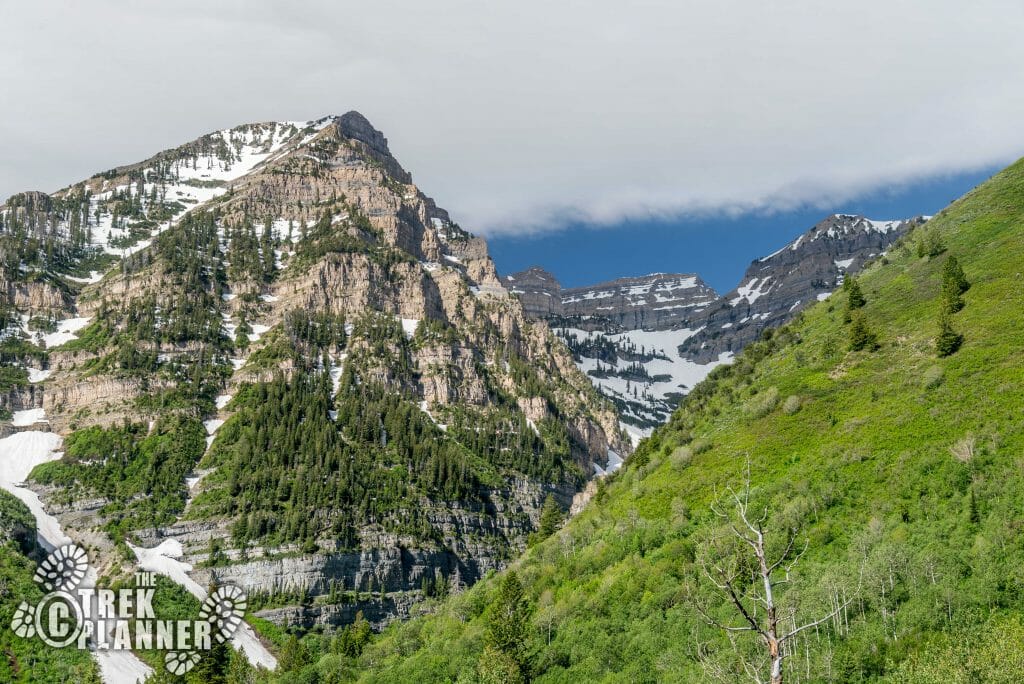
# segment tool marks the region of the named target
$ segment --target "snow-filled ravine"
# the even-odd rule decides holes
[[[162,543],[152,548],[143,548],[128,544],[136,557],[140,568],[165,576],[188,591],[200,601],[204,601],[207,596],[206,590],[189,575],[193,568],[191,564],[182,561],[183,551],[181,543],[175,539],[165,539]],[[232,645],[245,655],[250,664],[273,670],[277,668],[277,660],[261,642],[252,627],[243,621],[232,638]],[[224,423],[224,419],[212,418],[203,422],[207,433],[207,450],[212,445],[216,432]],[[202,473],[194,477],[185,479],[189,492],[186,510],[191,503],[192,493],[195,487],[206,473]],[[230,402],[232,395],[220,395],[215,400],[217,406],[220,410]]]
[[[91,318],[85,317],[77,317],[65,319],[57,322],[55,332],[45,333],[29,329],[29,316],[22,314],[20,322],[21,331],[31,342],[44,345],[48,350],[57,347],[78,338],[76,333],[82,330],[91,322]],[[44,380],[49,375],[49,371],[40,371],[36,369],[29,369],[29,376],[30,382],[38,382]]]
[[[671,411],[670,399],[688,392],[717,366],[732,362],[732,352],[722,353],[717,360],[700,365],[679,354],[678,346],[699,330],[665,330],[661,331],[627,330],[621,333],[609,334],[575,328],[556,328],[555,332],[564,339],[574,338],[578,341],[592,340],[602,337],[621,351],[614,365],[592,357],[582,356],[577,364],[602,394],[626,402],[623,414],[637,419],[648,420],[657,417],[658,412]],[[634,443],[650,434],[650,429],[624,425]],[[622,377],[635,365],[639,365],[649,375],[648,379]],[[642,352],[653,357],[637,362],[629,359],[629,352]]]
[[[36,520],[38,542],[48,551],[72,542],[55,517],[46,512],[36,493],[23,486],[33,468],[41,464],[61,458],[62,437],[54,433],[38,431],[21,431],[0,440],[0,486],[26,504]],[[201,601],[206,599],[206,590],[188,576],[192,566],[179,560],[181,553],[180,543],[175,540],[167,540],[151,550],[129,545],[135,553],[141,568],[164,575],[190,592]],[[102,681],[106,684],[138,684],[152,674],[152,669],[129,651],[97,650],[92,653],[100,668]],[[232,639],[234,647],[245,654],[251,664],[276,670],[277,660],[261,642],[251,627],[244,621]],[[82,586],[92,586],[98,578],[91,567]],[[207,425],[211,433],[219,426]]]
[[[53,433],[37,431],[21,431],[0,440],[0,487],[9,492],[26,504],[36,519],[38,542],[48,551],[72,542],[64,533],[57,519],[47,513],[35,493],[21,485],[35,466],[60,458],[61,437]],[[130,651],[96,650],[91,653],[100,668],[102,681],[108,684],[136,684],[145,680],[154,671]],[[83,582],[83,586],[93,586],[96,581],[95,571],[91,568]]]
[[[200,601],[204,601],[207,596],[206,590],[189,576],[192,565],[180,560],[184,550],[177,539],[166,539],[159,545],[149,549],[128,545],[135,554],[140,568],[165,576],[188,591]],[[254,630],[243,621],[232,638],[232,645],[240,652],[244,653],[248,661],[254,666],[261,666],[270,670],[277,669],[277,660],[260,641]]]

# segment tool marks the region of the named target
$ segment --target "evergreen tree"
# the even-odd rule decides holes
[[[864,314],[861,312],[856,312],[852,317],[852,321],[849,333],[849,349],[852,351],[860,351],[864,350],[873,351],[878,348],[877,335],[868,328]]]
[[[964,272],[956,257],[951,255],[947,260],[944,266],[944,279],[950,280],[956,287],[959,295],[965,293],[970,287],[970,282],[968,281]]]
[[[279,662],[281,670],[286,672],[299,670],[309,662],[309,655],[307,649],[295,634],[291,634],[287,639],[281,651]]]
[[[515,571],[509,571],[501,580],[496,598],[489,608],[485,642],[487,646],[503,654],[524,678],[528,670],[528,659],[530,635],[530,606],[520,579]]]
[[[233,648],[226,642],[220,643],[213,639],[210,650],[201,653],[201,658],[194,668],[187,673],[184,680],[189,684],[226,684]]]
[[[936,352],[939,357],[949,356],[957,351],[963,343],[963,336],[955,331],[952,326],[951,319],[951,313],[944,302],[939,312],[939,331],[935,340]]]
[[[847,292],[848,296],[848,304],[849,308],[854,309],[861,308],[866,304],[866,300],[864,296],[861,288],[857,279],[849,276],[844,282],[844,288]]]
[[[955,313],[963,308],[964,304],[961,295],[969,289],[970,285],[958,261],[955,256],[950,256],[945,262],[942,275],[942,297],[943,305],[949,313]]]
[[[847,277],[844,281],[843,288],[847,295],[847,303],[844,316],[844,322],[849,323],[852,319],[853,311],[864,307],[866,303],[866,299],[858,282],[854,277]]]
[[[369,642],[372,636],[372,630],[369,623],[364,617],[363,613],[361,610],[356,613],[355,621],[347,628],[349,649],[348,654],[354,657],[358,657]]]
[[[550,494],[546,497],[541,514],[537,534],[540,539],[545,539],[553,534],[557,530],[561,523],[562,519],[562,512],[557,502],[553,496]]]
[[[972,486],[969,496],[969,521],[973,524],[977,524],[981,521],[974,489]]]

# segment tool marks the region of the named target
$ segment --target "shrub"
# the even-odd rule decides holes
[[[745,406],[746,412],[751,418],[755,419],[760,418],[768,414],[775,409],[779,401],[779,390],[775,387],[771,387],[766,390],[756,395],[749,400]]]
[[[783,412],[787,415],[792,415],[799,411],[801,404],[801,398],[797,395],[790,395],[783,404]]]
[[[682,470],[689,466],[693,456],[693,450],[688,446],[679,446],[670,454],[670,462],[673,467],[679,470]]]
[[[934,257],[944,252],[946,248],[939,235],[935,230],[930,229],[923,232],[917,244],[917,254],[919,258],[930,257]]]
[[[713,446],[710,440],[700,438],[693,441],[690,446],[694,455],[698,455],[710,450]]]
[[[939,366],[935,365],[928,368],[924,373],[922,377],[922,386],[926,389],[931,389],[936,387],[941,384],[944,378],[944,370]]]

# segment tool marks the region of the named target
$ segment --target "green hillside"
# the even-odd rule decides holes
[[[351,660],[335,642],[308,636],[283,681],[309,681],[315,672],[351,675],[370,682],[482,681],[613,682],[753,681],[743,663],[767,682],[766,650],[751,632],[727,633],[710,623],[742,627],[744,619],[703,570],[717,566],[738,571],[734,589],[747,607],[758,586],[751,553],[710,506],[730,515],[727,487],[741,488],[750,459],[750,510],[770,513],[764,529],[771,555],[779,555],[790,529],[797,529],[789,581],[774,587],[786,629],[827,616],[839,605],[839,614],[785,642],[785,681],[1005,682],[1024,680],[1024,543],[1024,420],[1024,162],[1018,162],[945,210],[864,271],[858,283],[867,303],[848,313],[848,291],[839,291],[789,326],[748,347],[735,364],[718,370],[690,395],[668,425],[642,444],[621,472],[604,482],[586,511],[513,565],[524,596],[508,577],[495,577],[436,606],[436,613],[391,628]],[[943,302],[943,270],[951,256],[959,261],[971,285],[947,320],[964,343],[948,357],[935,352]]]

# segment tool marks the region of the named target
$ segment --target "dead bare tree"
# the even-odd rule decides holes
[[[737,651],[737,637],[747,631],[758,636],[764,647],[763,655],[756,664],[744,660],[742,664],[748,676],[757,683],[783,684],[783,663],[786,656],[795,651],[793,642],[800,633],[838,618],[853,601],[858,591],[841,601],[836,597],[822,617],[798,624],[795,605],[780,606],[776,589],[790,582],[792,570],[807,550],[807,541],[797,550],[800,528],[796,524],[786,529],[786,541],[774,553],[764,530],[770,514],[767,507],[755,514],[750,507],[750,466],[748,461],[744,485],[741,492],[728,488],[728,499],[734,509],[731,513],[716,504],[710,508],[725,524],[727,541],[720,534],[709,541],[709,553],[701,554],[700,561],[704,575],[738,612],[741,619],[737,625],[725,624],[713,616],[709,607],[697,602],[697,609],[708,623],[724,631]],[[762,677],[766,664],[769,674],[767,681]],[[714,675],[717,669],[713,666],[709,672]],[[731,549],[724,542],[732,540]]]

